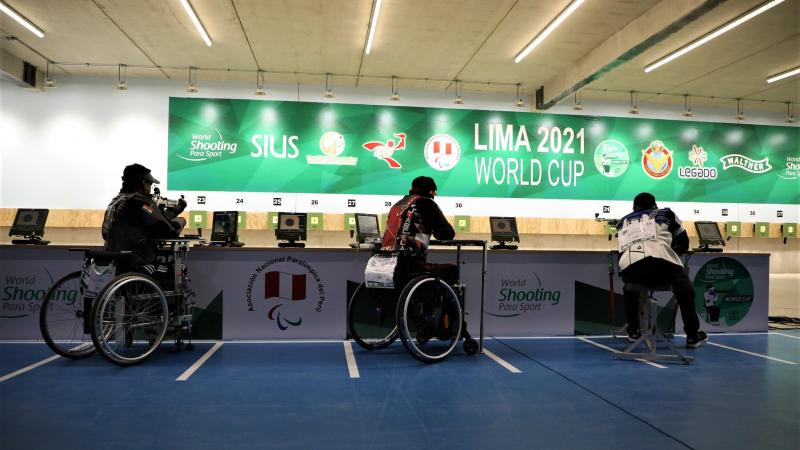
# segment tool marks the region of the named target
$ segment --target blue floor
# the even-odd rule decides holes
[[[616,361],[610,352],[578,339],[486,339],[486,348],[522,372],[513,373],[485,355],[468,356],[459,350],[440,364],[424,365],[409,356],[398,342],[383,351],[367,352],[353,345],[360,378],[350,378],[343,343],[225,343],[185,382],[175,380],[213,345],[203,342],[192,352],[172,353],[166,344],[143,364],[128,368],[115,367],[98,356],[76,361],[60,358],[0,383],[0,449],[141,449],[145,448],[236,449],[262,448],[323,449],[518,449],[527,448],[556,449],[799,449],[800,440],[800,329],[767,334],[711,336],[713,343],[779,359],[771,360],[711,344],[688,352],[697,357],[693,365],[666,364],[664,369],[633,361]],[[43,344],[0,343],[0,377],[52,356]],[[620,350],[627,342],[606,338],[589,338],[593,341]]]

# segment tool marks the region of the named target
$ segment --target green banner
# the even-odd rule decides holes
[[[800,204],[800,128],[631,118],[593,117],[516,112],[250,100],[169,98],[168,181],[169,190],[248,192],[399,195],[406,192],[412,179],[422,174],[435,177],[440,195],[455,197],[492,197],[530,199],[628,200],[644,190],[665,201]]]

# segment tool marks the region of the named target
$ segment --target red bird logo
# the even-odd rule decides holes
[[[372,152],[374,157],[383,160],[393,169],[399,169],[402,167],[399,162],[392,158],[394,151],[399,150],[404,150],[406,143],[406,133],[398,133],[392,135],[400,140],[396,143],[393,138],[385,142],[379,141],[372,141],[361,144],[365,149]]]

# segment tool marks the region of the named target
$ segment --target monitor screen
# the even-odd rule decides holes
[[[228,242],[237,241],[238,215],[238,211],[226,211],[222,212],[216,211],[213,216],[211,239],[213,241],[223,241]]]
[[[514,217],[490,217],[491,239],[495,241],[509,242],[514,241],[519,242],[516,220]]]
[[[722,245],[724,242],[716,222],[695,222],[695,227],[701,245],[708,244],[717,244]]]
[[[46,221],[49,213],[49,209],[18,209],[13,223],[9,232],[9,236],[43,236]]]
[[[276,235],[276,239],[293,241],[306,240],[306,213],[278,213],[278,223],[275,231]]]
[[[378,216],[375,214],[367,214],[355,213],[356,223],[356,227],[357,241],[363,243],[367,238],[376,239],[381,237],[380,233]]]

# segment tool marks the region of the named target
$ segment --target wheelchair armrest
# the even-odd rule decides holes
[[[86,258],[107,259],[118,259],[127,258],[132,255],[132,251],[121,251],[117,252],[113,251],[97,250],[90,250],[84,249]]]

